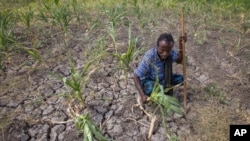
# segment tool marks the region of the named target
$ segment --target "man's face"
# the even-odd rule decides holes
[[[173,42],[161,41],[159,43],[159,47],[158,45],[157,50],[159,56],[161,60],[165,60],[170,54],[174,44]]]

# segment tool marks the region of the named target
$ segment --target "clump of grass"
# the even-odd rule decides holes
[[[224,104],[227,104],[228,106],[229,102],[226,98],[226,97],[222,91],[217,87],[216,83],[210,83],[204,88],[205,92],[206,92],[210,95],[216,97],[218,97],[220,102]]]
[[[116,28],[119,24],[120,21],[126,16],[126,12],[123,11],[125,11],[124,6],[124,4],[120,4],[120,5],[113,7],[111,7],[107,9],[105,8],[104,12],[107,17],[108,17],[109,23],[111,23],[114,28]]]
[[[3,52],[8,52],[11,48],[14,43],[14,34],[13,36],[14,28],[14,17],[12,13],[13,12],[7,11],[3,11],[5,12],[0,12],[0,51]]]
[[[4,12],[0,12],[0,70],[2,70],[4,65],[5,60],[9,57],[9,52],[15,47],[14,45],[15,41],[13,31],[14,33],[14,17],[12,13],[13,12],[7,11],[2,11]]]
[[[207,32],[205,28],[201,26],[200,25],[194,34],[194,40],[197,45],[203,45],[207,40]]]
[[[70,4],[62,4],[58,2],[60,1],[53,1],[47,0],[49,1],[45,1],[41,2],[42,7],[43,8],[39,9],[39,16],[40,20],[41,20],[47,23],[50,22],[51,22],[53,26],[58,25],[59,25],[62,31],[66,34],[68,33],[68,28],[70,21],[71,23],[72,17],[72,16],[70,8]]]
[[[94,136],[97,140],[102,141],[112,141],[106,138],[106,137],[102,135],[101,131],[91,120],[88,114],[85,115],[79,115],[76,119],[75,124],[76,122],[76,126],[84,135],[84,141],[92,141],[94,140]]]
[[[31,24],[31,23],[33,19],[34,15],[34,11],[30,8],[32,7],[29,7],[28,10],[26,10],[20,11],[20,13],[19,17],[21,22],[26,26],[29,31]]]
[[[54,12],[52,14],[52,18],[55,19],[56,22],[59,23],[59,24],[61,28],[64,32],[66,35],[68,31],[68,27],[71,20],[71,15],[69,9],[67,5],[61,5],[63,6],[58,6],[55,10],[54,8]]]

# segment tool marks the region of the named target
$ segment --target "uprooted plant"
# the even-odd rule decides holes
[[[167,138],[171,141],[176,141],[178,140],[176,136],[171,135],[167,129],[166,128],[165,115],[169,115],[172,113],[176,113],[180,115],[183,115],[183,109],[181,105],[178,100],[177,98],[164,94],[166,93],[171,89],[173,89],[173,87],[171,88],[166,88],[164,91],[164,87],[159,83],[158,74],[156,74],[156,78],[152,92],[150,96],[148,99],[149,103],[150,101],[156,104],[157,104],[157,108],[155,110],[152,114],[148,113],[143,107],[139,99],[137,100],[138,104],[135,106],[139,106],[142,111],[150,118],[151,118],[151,123],[149,128],[148,139],[152,139],[151,138],[153,132],[154,124],[156,120],[156,115],[155,113],[160,109],[161,114],[162,118],[162,122],[164,127]],[[154,65],[153,67],[156,69]],[[175,87],[179,86],[177,85],[178,86],[173,86]]]
[[[168,115],[172,113],[176,113],[180,115],[183,115],[183,110],[181,105],[178,100],[179,99],[175,99],[177,98],[164,94],[167,93],[170,89],[174,89],[172,88],[166,88],[164,91],[164,88],[159,82],[158,76],[156,74],[156,79],[155,81],[153,90],[149,98],[148,97],[148,101],[152,101],[152,102],[157,104],[159,106],[156,108],[156,112],[159,107],[160,109],[161,115],[163,119],[164,120],[162,120],[165,131],[167,137],[170,141],[174,141],[178,139],[174,136],[171,136],[166,128],[165,117],[165,115]],[[150,139],[150,136],[149,137]]]

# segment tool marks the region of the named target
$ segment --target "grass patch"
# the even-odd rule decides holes
[[[206,93],[208,93],[210,96],[217,97],[221,103],[229,105],[230,104],[228,100],[227,100],[225,95],[223,91],[222,91],[217,87],[216,83],[209,83],[204,89]]]

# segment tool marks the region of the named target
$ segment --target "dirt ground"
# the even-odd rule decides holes
[[[171,115],[166,117],[167,129],[181,141],[225,141],[229,140],[229,124],[250,124],[250,105],[249,101],[250,81],[250,33],[241,34],[241,33],[224,29],[207,29],[206,41],[199,45],[194,41],[195,35],[191,24],[187,23],[186,27],[187,31],[188,40],[186,44],[186,52],[188,57],[187,68],[188,101],[187,108],[187,112],[185,116]],[[31,68],[35,61],[24,53],[15,54],[6,64],[5,73],[0,75],[0,130],[0,140],[7,141],[45,141],[49,140],[54,141],[58,140],[71,141],[83,140],[83,135],[76,128],[74,122],[70,122],[71,117],[68,113],[67,108],[68,98],[63,96],[69,90],[59,81],[47,73],[50,72],[57,73],[68,78],[71,74],[62,39],[62,34],[56,29],[52,28],[51,35],[47,37],[41,36],[42,46],[39,50],[42,55],[43,62],[38,64],[35,68]],[[100,125],[102,131],[106,137],[119,141],[146,141],[150,123],[150,119],[136,106],[133,113],[131,109],[137,102],[136,99],[138,95],[133,80],[133,70],[129,74],[128,85],[126,86],[124,79],[124,75],[117,73],[116,68],[117,61],[111,56],[100,61],[98,71],[92,75],[84,90],[83,95],[85,99],[85,105],[80,109],[80,113],[84,113],[88,112],[97,125]],[[86,62],[86,55],[92,55],[91,48],[99,32],[93,33],[88,33],[84,26],[71,25],[70,30],[72,31],[68,46],[71,51],[72,57],[78,69],[82,68]],[[141,35],[142,42],[141,46],[148,49],[154,45],[158,36],[168,27],[167,20],[160,21],[167,24],[159,24],[154,28],[154,32],[147,30],[148,26],[143,32],[135,23],[133,29],[134,34]],[[154,141],[166,141],[167,139],[159,112],[157,115],[158,119],[151,140]],[[127,28],[121,27],[117,36],[117,44],[122,47],[127,41]],[[181,104],[183,100],[181,87],[174,90]],[[155,107],[152,103],[144,104],[145,109],[150,112],[154,111]],[[168,28],[175,38],[176,43],[179,35],[178,31],[172,28]],[[15,34],[25,38],[20,40],[30,40],[17,28]],[[174,72],[182,73],[182,66],[174,64]],[[138,64],[141,58],[142,54],[132,63],[134,67]],[[241,36],[240,48],[236,48],[238,36]],[[47,32],[47,29],[38,29],[41,34]],[[49,121],[70,121],[63,123],[53,123]],[[178,49],[177,44],[174,49]]]

